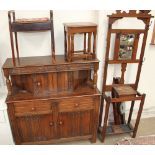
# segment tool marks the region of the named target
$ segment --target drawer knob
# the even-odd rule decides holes
[[[77,103],[76,102],[75,107],[79,107],[79,104]]]
[[[39,82],[37,82],[37,86],[40,86],[42,84]]]
[[[33,111],[36,109],[33,107],[30,109]]]
[[[62,125],[63,124],[61,120],[59,123],[59,125]]]
[[[50,122],[49,125],[52,126],[55,124],[52,122]]]

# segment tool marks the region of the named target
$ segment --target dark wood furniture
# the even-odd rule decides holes
[[[112,14],[108,16],[109,20],[107,38],[107,44],[105,57],[105,61],[103,77],[102,102],[101,100],[99,127],[99,135],[102,142],[104,142],[105,136],[107,134],[111,135],[114,134],[133,132],[133,137],[137,136],[136,135],[140,119],[143,108],[145,98],[145,94],[141,94],[137,91],[143,60],[144,53],[146,44],[147,35],[148,33],[151,15],[150,15],[148,10],[141,10],[137,12],[136,10],[131,10],[127,13],[128,12],[122,12],[119,10]],[[112,27],[114,22],[126,17],[131,18],[136,18],[139,20],[143,21],[144,25],[145,25],[144,29],[115,29]],[[120,77],[113,77],[113,84],[107,84],[107,80],[108,68],[109,65],[121,65],[121,73]],[[125,74],[127,67],[131,64],[138,64],[137,70],[136,79],[134,83],[126,83],[125,78]],[[140,101],[135,127],[132,127],[131,122],[132,115],[135,101]],[[125,119],[125,114],[121,112],[121,106],[128,101],[132,102],[129,114],[128,120]],[[114,122],[108,123],[108,119],[110,103],[111,105],[112,103],[113,109]],[[114,50],[110,50],[111,41],[112,35],[115,35],[115,39]],[[142,45],[138,56],[138,48],[140,35],[142,38]],[[105,111],[104,114],[103,126],[102,128],[103,107]],[[107,91],[111,95],[107,96]],[[111,54],[113,56],[111,59]],[[105,103],[104,102],[105,99]]]
[[[97,25],[93,23],[88,23],[82,22],[84,23],[64,23],[64,36],[65,54],[66,60],[70,62],[70,61],[74,61],[74,59],[89,59],[96,58],[96,41],[97,29]],[[74,44],[75,46],[76,42],[74,42],[76,34],[80,34],[83,35],[83,49],[81,50],[75,50],[74,48]]]
[[[50,11],[50,18],[40,18],[24,19],[26,18],[20,19],[16,19],[15,11],[9,11],[8,14],[9,23],[10,37],[12,53],[12,57],[13,65],[16,66],[15,59],[17,58],[19,63],[19,55],[18,38],[18,33],[21,32],[36,32],[47,31],[51,31],[51,48],[52,60],[54,63],[55,59],[55,51],[54,34],[53,16],[53,11]],[[15,52],[16,50],[16,54]]]
[[[89,139],[93,142],[95,142],[97,133],[100,99],[100,93],[96,87],[97,81],[97,73],[99,62],[97,59],[85,60],[76,60],[73,62],[67,62],[63,55],[55,56],[54,63],[50,56],[24,57],[19,57],[13,61],[10,57],[6,61],[3,66],[4,73],[8,90],[8,95],[6,101],[8,108],[8,113],[14,140],[16,144],[48,144],[76,140]],[[38,21],[36,26],[33,25],[33,29],[38,29]],[[31,28],[26,24],[22,29]],[[43,29],[44,25],[39,25],[39,29]],[[14,29],[19,28],[17,22]],[[27,19],[26,23],[29,22]]]

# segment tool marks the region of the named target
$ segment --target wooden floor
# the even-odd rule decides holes
[[[141,120],[138,131],[137,136],[137,137],[140,136],[155,135],[155,117],[151,117],[153,118],[149,118],[141,119]],[[128,134],[124,134],[120,135],[112,136],[107,136],[105,140],[105,143],[101,143],[98,139],[96,143],[93,143],[93,145],[113,145],[117,143],[119,141],[126,137],[130,137],[130,135]],[[69,145],[90,145],[92,144],[88,141],[80,141],[76,142],[64,143],[62,144],[66,145],[64,144]]]

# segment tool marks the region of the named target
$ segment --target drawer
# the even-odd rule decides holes
[[[16,103],[14,103],[15,109],[15,114],[16,116],[29,115],[40,114],[44,114],[51,113],[53,108],[52,109],[52,105],[50,101],[45,101],[41,100],[43,101],[24,101]]]
[[[73,98],[61,100],[59,103],[59,112],[65,112],[78,111],[85,110],[89,110],[94,108],[94,102],[92,97],[76,97],[78,98]]]

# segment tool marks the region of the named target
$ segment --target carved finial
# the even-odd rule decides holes
[[[151,14],[148,13],[152,10],[127,10],[129,11],[125,10],[116,10],[116,12],[111,15],[108,15],[108,17],[116,18],[131,17],[144,18],[151,18],[152,17]],[[145,17],[144,16],[145,14]]]
[[[116,13],[121,13],[121,10],[116,10]]]
[[[148,14],[152,11],[150,10],[139,10],[139,12],[144,14]]]
[[[136,14],[136,10],[129,10],[129,14]]]

